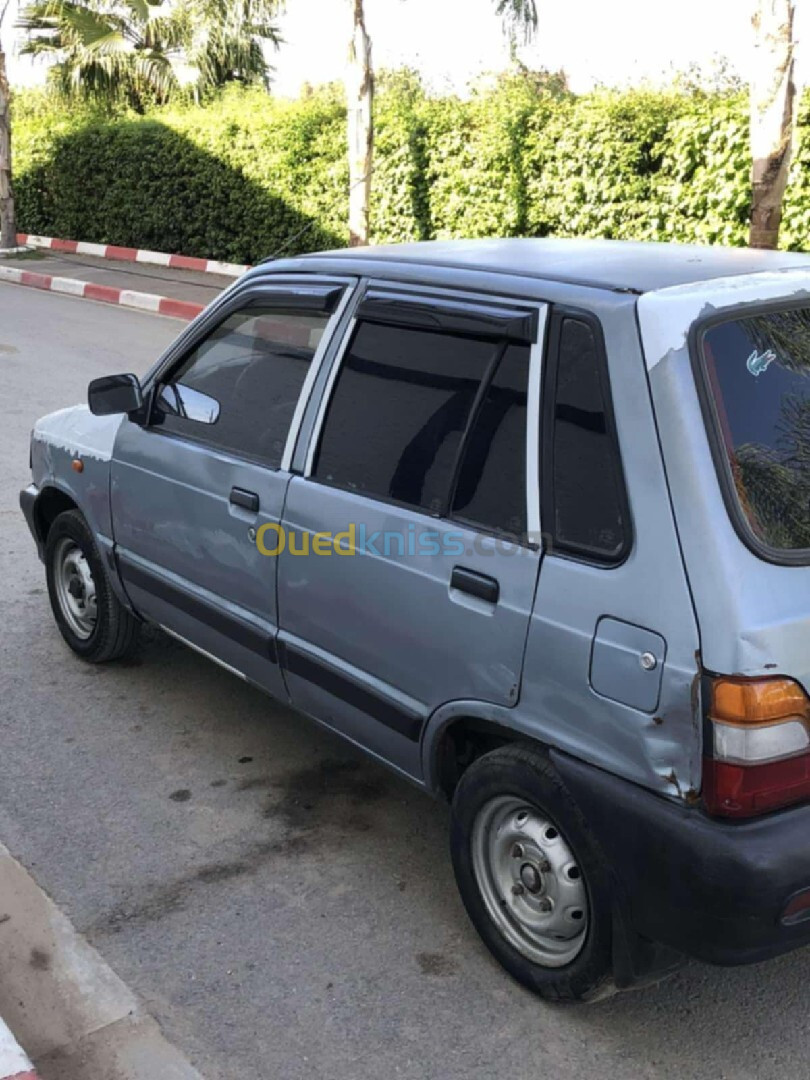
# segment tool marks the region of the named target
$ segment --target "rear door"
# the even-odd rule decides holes
[[[255,542],[258,528],[279,522],[289,479],[289,461],[301,411],[332,324],[337,318],[348,286],[338,282],[304,282],[255,287],[234,296],[213,328],[207,329],[155,380],[147,416],[141,425],[125,418],[117,436],[112,461],[111,500],[116,550],[122,579],[137,611],[279,696],[287,696],[277,662],[275,639],[277,627],[275,564],[260,554]]]
[[[546,312],[545,306],[458,294],[397,291],[379,285],[364,294],[335,356],[302,476],[290,481],[284,513],[283,550],[278,554],[280,645],[292,702],[411,775],[419,776],[419,741],[425,719],[448,700],[470,698],[510,706],[517,702],[527,629],[540,564],[537,462],[540,368]]]

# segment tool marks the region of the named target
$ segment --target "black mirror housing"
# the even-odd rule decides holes
[[[139,379],[133,374],[119,374],[93,379],[88,386],[88,404],[91,412],[95,415],[100,416],[134,412],[143,406],[143,397]]]

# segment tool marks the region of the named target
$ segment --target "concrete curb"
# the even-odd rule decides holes
[[[0,1017],[0,1080],[39,1080],[32,1064],[2,1019]]]
[[[0,280],[40,289],[137,309],[190,321],[204,309],[204,305],[157,295],[130,290],[59,276],[44,274],[13,267],[0,265]]]
[[[0,842],[0,1011],[26,1047],[27,1057],[13,1044],[16,1056],[9,1058],[11,1080],[204,1080],[182,1052],[165,1038],[157,1021],[21,865]],[[2,1038],[0,1032],[0,1080],[7,1080]]]
[[[21,246],[44,249],[70,254],[79,254],[119,261],[137,262],[227,276],[238,277],[251,267],[247,265],[227,263],[214,260],[106,244],[100,244],[18,233],[16,239]]]

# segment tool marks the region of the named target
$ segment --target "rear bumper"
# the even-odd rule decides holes
[[[775,813],[758,820],[731,824],[711,819],[700,810],[683,806],[565,755],[553,752],[554,763],[589,823],[613,871],[627,921],[638,935],[687,955],[715,964],[732,965],[758,962],[810,943],[810,918],[787,926],[780,921],[786,904],[793,894],[810,887],[810,805]]]
[[[44,553],[44,548],[35,517],[35,505],[40,492],[38,488],[35,484],[31,484],[21,491],[19,498],[21,508],[32,535],[36,543],[39,556],[42,560]]]

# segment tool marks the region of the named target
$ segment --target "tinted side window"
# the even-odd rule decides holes
[[[500,347],[496,342],[419,329],[360,323],[344,357],[328,409],[314,472],[317,480],[371,496],[382,497],[439,514],[446,508],[458,451],[481,380]]]
[[[601,370],[600,348],[592,325],[571,317],[563,319],[560,329],[554,396],[551,458],[553,503],[552,518],[555,545],[603,561],[612,561],[621,556],[629,533],[624,507],[623,486],[618,448],[612,434]]]
[[[330,317],[325,312],[310,313],[256,304],[230,315],[192,352],[157,393],[152,419],[154,425],[222,450],[257,459],[274,467],[280,464],[293,413],[310,364]]]
[[[785,551],[805,551],[810,548],[810,307],[772,311],[724,322],[707,330],[703,339],[703,353],[720,434],[738,503],[757,539],[772,548]]]
[[[526,418],[530,348],[523,345],[510,345],[506,351],[484,396],[468,437],[452,507],[453,516],[465,522],[523,539],[526,532]]]

